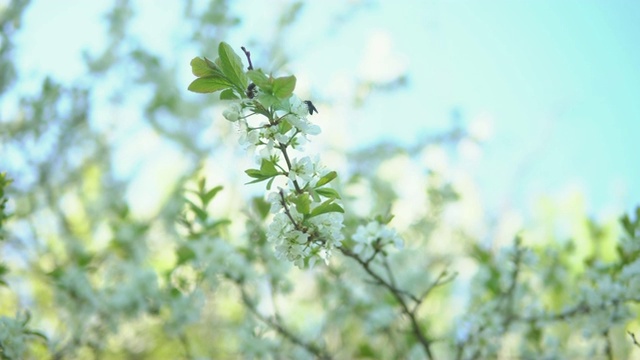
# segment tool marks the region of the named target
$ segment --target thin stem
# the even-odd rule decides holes
[[[635,335],[635,334],[630,331],[627,331],[627,332],[630,336],[632,339],[633,343],[636,347],[640,348],[640,344],[637,339]]]
[[[394,287],[397,287],[397,285],[393,274],[388,261],[387,257],[383,257],[383,265],[385,269],[390,282]],[[414,299],[415,299],[413,296],[411,297]]]
[[[287,152],[286,149],[286,145],[281,143],[280,142],[278,147],[282,153],[285,159],[289,171],[291,171],[292,167],[292,165]],[[293,180],[293,182],[295,189],[298,194],[302,193],[302,191],[298,184],[297,180]]]
[[[407,293],[399,289],[391,283],[387,281],[383,278],[370,267],[368,263],[363,260],[356,254],[342,246],[338,248],[344,255],[357,261],[369,275],[390,292],[398,302],[402,308],[402,312],[409,318],[413,334],[418,340],[424,349],[428,359],[434,359],[431,350],[431,341],[427,339],[420,326],[414,312],[410,309],[402,295]]]
[[[283,190],[281,189],[280,188],[279,195],[280,193],[281,203],[284,209],[284,211],[287,216],[296,229],[299,229],[299,225],[298,224],[293,218],[290,212],[285,199],[284,196]]]
[[[441,271],[441,272],[436,279],[420,296],[416,301],[416,303],[412,311],[415,313],[433,289],[439,286],[443,285],[452,281],[457,277],[457,273],[448,274],[446,267],[445,269]]]
[[[238,283],[241,293],[243,303],[244,303],[253,315],[273,329],[289,341],[305,349],[320,359],[329,360],[333,358],[325,350],[314,344],[306,342],[295,335],[288,329],[283,326],[278,320],[266,316],[260,313],[242,285]]]

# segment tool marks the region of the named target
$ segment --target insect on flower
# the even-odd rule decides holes
[[[256,88],[256,84],[252,83],[250,83],[247,88],[246,93],[246,94],[249,99],[253,99],[255,96]]]
[[[308,109],[310,115],[313,115],[313,112],[318,113],[318,111],[311,101],[309,100],[307,100],[303,102],[307,105]]]

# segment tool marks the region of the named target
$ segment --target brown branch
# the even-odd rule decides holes
[[[362,259],[350,250],[342,246],[338,248],[344,255],[353,259],[360,264],[365,271],[374,279],[391,293],[401,306],[403,312],[409,319],[413,333],[424,349],[428,359],[434,359],[431,350],[431,342],[425,335],[420,327],[420,326],[414,312],[410,310],[403,296],[408,294],[404,291],[399,289],[390,282],[386,280],[372,269],[371,269],[370,264]],[[410,294],[409,296],[413,298]]]
[[[279,143],[278,147],[282,153],[285,159],[285,161],[287,165],[288,170],[291,171],[292,166],[288,154],[286,150],[286,145],[284,144]],[[293,182],[295,189],[298,194],[301,194],[302,192],[301,188],[300,188],[298,183],[297,180],[293,180]]]
[[[268,317],[260,313],[242,285],[241,283],[237,282],[240,289],[243,302],[253,315],[273,329],[286,339],[311,353],[319,359],[330,360],[333,358],[325,350],[314,344],[306,342],[295,335],[288,329],[286,328],[276,319]]]
[[[412,311],[415,313],[420,306],[424,301],[433,289],[439,286],[444,285],[452,281],[457,277],[457,273],[453,273],[449,274],[446,268],[441,272],[433,283],[422,293],[418,299],[416,299],[416,303]]]
[[[282,205],[285,213],[290,220],[296,230],[300,229],[298,224],[293,218],[290,212],[285,199],[283,190],[281,189],[280,188],[279,195],[280,193],[281,203]]]
[[[251,59],[251,55],[250,51],[246,50],[247,49],[243,46],[241,46],[241,48],[245,55],[247,59],[249,64],[248,69],[249,70],[253,70],[253,67]]]

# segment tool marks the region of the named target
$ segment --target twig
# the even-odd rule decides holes
[[[241,283],[237,283],[240,289],[243,302],[254,316],[255,316],[270,327],[276,331],[285,338],[291,342],[305,349],[320,359],[331,360],[332,358],[326,351],[314,344],[306,342],[295,335],[288,329],[283,326],[275,319],[270,318],[260,313],[252,301]]]
[[[400,305],[404,314],[409,318],[414,336],[416,337],[424,349],[428,359],[434,359],[431,350],[431,342],[425,335],[419,325],[414,312],[410,310],[403,296],[407,293],[399,289],[391,283],[387,281],[372,269],[370,268],[369,263],[362,260],[359,256],[348,249],[342,246],[338,248],[344,255],[353,259],[359,263],[368,274],[384,287],[393,295]]]
[[[419,307],[424,301],[433,289],[437,287],[448,283],[452,281],[457,277],[457,273],[453,273],[449,274],[446,268],[441,272],[433,283],[422,293],[418,299],[416,299],[416,303],[412,311],[415,313]]]
[[[286,149],[286,145],[281,143],[280,142],[278,147],[283,155],[289,171],[291,171],[292,167],[292,165],[287,152]],[[293,183],[297,193],[301,195],[302,191],[298,184],[297,180],[293,180]]]
[[[281,203],[282,205],[285,213],[293,225],[294,225],[295,229],[299,229],[299,225],[298,224],[293,218],[290,212],[285,199],[283,190],[281,189],[280,188],[279,195],[280,193]]]
[[[243,45],[241,48],[243,52],[244,52],[249,64],[248,69],[249,70],[253,70],[253,67],[250,55],[251,55],[250,51],[246,50],[246,49]]]
[[[632,339],[633,343],[636,347],[640,348],[640,344],[637,339],[635,335],[635,334],[630,331],[627,331],[627,332],[630,336]]]

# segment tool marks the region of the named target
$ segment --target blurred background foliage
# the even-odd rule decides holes
[[[116,0],[104,16],[105,38],[84,53],[85,72],[70,82],[54,73],[33,75],[16,61],[17,41],[30,1],[14,0],[0,3],[0,103],[2,107],[0,122],[0,226],[0,316],[14,321],[14,335],[26,344],[25,358],[147,359],[170,358],[261,358],[270,353],[285,358],[308,358],[330,352],[339,358],[419,358],[423,356],[388,293],[366,281],[366,274],[348,259],[335,255],[330,266],[300,272],[275,259],[265,237],[266,206],[259,186],[246,186],[243,170],[253,162],[237,145],[235,129],[220,116],[224,106],[213,96],[199,96],[186,93],[190,57],[214,54],[218,42],[238,38],[253,52],[254,63],[270,72],[288,74],[297,54],[288,52],[287,36],[303,25],[305,13],[303,2],[278,2],[277,16],[260,24],[270,36],[245,37],[243,14],[233,11],[229,0],[184,1],[175,16],[176,29],[162,31],[176,35],[160,40],[173,50],[169,55],[150,48],[154,31],[134,32],[133,23],[157,2]],[[391,213],[408,250],[389,257],[399,284],[422,294],[445,271],[459,274],[455,282],[435,289],[418,315],[433,336],[457,333],[455,325],[469,301],[468,288],[479,285],[486,300],[501,293],[498,249],[510,243],[524,223],[515,213],[499,219],[484,213],[476,198],[479,190],[452,157],[446,171],[431,165],[444,154],[454,154],[458,141],[476,141],[458,121],[449,130],[428,135],[412,144],[380,143],[348,151],[334,138],[344,138],[339,122],[323,117],[323,133],[308,147],[340,173],[340,192],[345,195],[347,233],[351,235],[363,219]],[[620,259],[615,247],[620,233],[615,219],[602,223],[587,218],[580,195],[560,204],[551,199],[542,201],[536,226],[521,235],[525,244],[548,254],[542,261],[549,270],[539,289],[551,289],[544,303],[557,311],[573,296],[567,281],[580,275],[590,263]],[[406,83],[406,73],[380,81],[364,80],[348,94],[350,107],[367,106],[370,93],[395,91]],[[331,26],[339,26],[371,3],[351,0],[340,7]],[[301,89],[331,115],[331,94],[311,85]],[[632,351],[620,327],[614,352],[624,358]],[[316,29],[317,38],[309,39],[309,47],[321,48],[331,27]],[[437,353],[454,354],[454,338],[436,342]],[[490,270],[484,281],[471,280],[479,266]],[[568,328],[559,337],[579,344]],[[530,341],[539,345],[541,336]]]

